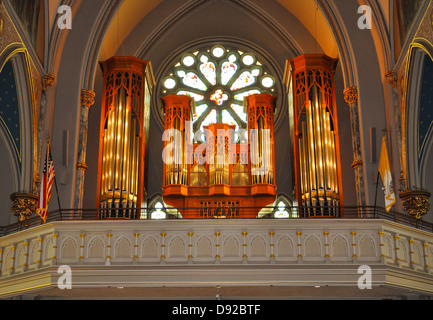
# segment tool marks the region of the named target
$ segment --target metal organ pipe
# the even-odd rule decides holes
[[[341,201],[340,188],[338,142],[336,111],[334,85],[334,74],[337,61],[324,55],[303,55],[288,61],[286,75],[290,74],[286,84],[294,87],[288,91],[293,93],[293,114],[295,115],[294,132],[295,157],[296,165],[295,169],[298,200],[299,204],[306,207],[303,211],[304,216],[339,216],[338,207]]]
[[[151,100],[143,95],[145,82],[148,86],[155,86],[149,62],[132,57],[113,57],[101,63],[104,79],[104,90],[101,121],[101,142],[99,159],[98,182],[98,206],[103,209],[100,218],[137,218],[141,214],[131,209],[140,208],[144,197],[143,177],[145,169],[143,163],[145,159],[140,159],[140,155],[145,156],[145,148],[147,136],[148,119],[143,118],[146,114],[144,110],[151,107],[144,102]]]

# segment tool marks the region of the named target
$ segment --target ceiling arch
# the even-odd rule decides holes
[[[133,0],[122,1],[117,12],[113,17],[105,35],[100,54],[100,59],[104,60],[120,52],[125,41],[138,30],[143,21],[152,21],[157,15],[159,24],[153,24],[152,34],[143,34],[142,46],[139,52],[143,53],[151,45],[172,27],[182,25],[186,22],[188,16],[198,10],[202,10],[206,7],[216,7],[214,3],[220,3],[226,14],[236,8],[249,17],[253,24],[259,22],[263,27],[271,30],[279,37],[279,41],[284,41],[300,54],[308,51],[312,53],[314,49],[335,58],[338,54],[337,46],[331,30],[322,12],[314,0],[284,0],[266,1],[250,0],[246,1],[234,0],[191,0],[187,1],[165,0],[151,0],[147,1]],[[224,19],[218,24],[213,24],[211,28],[219,30],[224,29],[225,25],[230,23],[229,19]],[[313,46],[308,46],[305,37],[308,32],[308,38],[316,38],[318,43]],[[212,14],[216,16],[219,12],[213,11]],[[212,20],[212,15],[205,17]],[[209,31],[208,26],[203,26]]]

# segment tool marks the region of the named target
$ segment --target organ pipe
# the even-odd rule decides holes
[[[337,61],[324,55],[304,55],[289,61],[293,99],[295,163],[295,174],[298,203],[306,208],[303,212],[304,215],[313,216],[338,216],[339,212],[336,208],[342,203],[338,137],[338,129],[335,98],[334,79],[335,68]]]
[[[132,57],[114,57],[101,63],[104,79],[104,86],[101,119],[101,131],[98,176],[98,205],[102,210],[99,218],[137,218],[141,213],[132,209],[141,208],[144,200],[144,165],[145,147],[148,139],[146,134],[149,119],[145,118],[145,110],[151,106],[144,104],[150,99],[145,99],[144,85],[154,86],[154,82],[149,62]]]

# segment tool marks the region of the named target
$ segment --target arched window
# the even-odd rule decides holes
[[[151,219],[154,220],[160,220],[165,219],[167,218],[167,214],[165,210],[164,206],[162,202],[157,202],[154,207],[154,210],[151,211]]]
[[[274,218],[282,219],[286,219],[291,217],[291,215],[288,211],[287,209],[287,205],[282,201],[280,201],[277,205],[277,207],[275,211],[274,212]]]
[[[203,131],[203,127],[212,123],[227,123],[236,126],[236,132],[240,129],[247,129],[248,120],[243,104],[244,98],[249,95],[263,93],[276,94],[276,81],[270,70],[259,61],[253,53],[237,49],[229,46],[215,45],[187,51],[177,58],[162,80],[162,96],[174,94],[181,95],[187,95],[194,98],[196,105],[195,112],[192,119],[194,132]]]
[[[275,202],[267,206],[261,210],[258,216],[259,218],[276,219],[281,219],[298,218],[298,214],[296,208],[293,208],[290,200],[284,195],[281,195],[276,198]]]
[[[178,219],[182,218],[178,210],[169,205],[165,203],[161,195],[156,195],[153,199],[148,202],[148,210],[143,210],[142,214],[141,219],[161,220],[168,219]]]

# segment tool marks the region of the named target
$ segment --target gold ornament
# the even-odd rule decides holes
[[[400,193],[400,198],[402,199],[403,209],[411,215],[415,217],[416,219],[420,219],[429,212],[430,208],[429,198],[431,197],[431,193],[425,190],[408,190]]]
[[[93,91],[85,89],[82,89],[81,92],[81,105],[86,107],[89,108],[95,103],[95,94]]]
[[[19,222],[24,222],[28,220],[32,214],[36,212],[38,199],[38,195],[27,193],[15,193],[10,196],[12,203],[11,211],[17,218]]]
[[[344,97],[346,102],[350,105],[354,104],[358,102],[358,91],[357,87],[351,87],[344,90]]]

